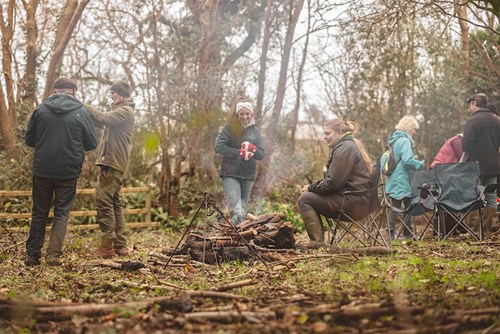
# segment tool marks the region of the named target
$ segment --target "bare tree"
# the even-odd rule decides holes
[[[294,152],[295,146],[295,136],[297,128],[299,118],[299,114],[301,103],[301,97],[303,80],[303,76],[304,68],[306,63],[308,52],[309,41],[311,30],[311,17],[312,19],[311,10],[311,4],[310,0],[308,2],[307,31],[306,29],[304,47],[302,51],[302,58],[299,66],[297,79],[296,82],[296,94],[295,105],[293,110],[290,124],[291,134],[291,151]]]
[[[280,72],[278,82],[277,93],[269,125],[266,130],[264,138],[266,151],[266,155],[262,162],[262,168],[260,168],[257,177],[255,186],[257,195],[260,196],[266,192],[268,181],[268,173],[272,158],[273,153],[275,149],[275,142],[281,115],[283,103],[285,97],[287,78],[288,67],[296,25],[303,6],[304,0],[298,0],[296,1],[290,1],[288,16],[288,22],[281,60]]]
[[[0,82],[0,130],[6,152],[8,157],[16,157],[16,140],[14,132],[16,124],[16,114],[14,90],[15,85],[12,70],[12,40],[14,35],[16,2],[15,0],[9,0],[5,11],[4,6],[0,2],[0,26],[2,37],[2,75],[4,79],[5,87]],[[4,18],[4,12],[7,14]]]
[[[256,119],[261,119],[263,112],[263,104],[264,98],[267,68],[267,60],[271,35],[271,25],[273,18],[273,0],[267,0],[267,2],[264,17],[263,36],[261,49],[260,62],[260,66],[258,80],[258,89],[257,93],[256,102],[255,115]]]
[[[469,80],[470,67],[469,56],[469,35],[467,17],[467,5],[461,4],[458,0],[454,0],[454,8],[457,15],[460,27],[461,45],[461,53],[462,59],[463,73],[461,83],[464,92],[461,96],[463,97],[465,93],[465,88]],[[459,120],[460,124],[464,124],[464,111],[460,108],[459,116]]]
[[[19,96],[18,100],[20,101],[22,110],[29,110],[33,108],[36,100],[37,80],[36,76],[37,64],[37,55],[38,51],[37,42],[37,31],[36,16],[39,3],[40,0],[32,0],[30,1],[22,0],[26,15],[26,21],[25,25],[26,29],[26,66],[24,76],[19,85]]]
[[[202,35],[199,50],[199,55],[197,79],[197,91],[195,96],[197,117],[202,117],[203,121],[197,123],[196,136],[189,146],[198,148],[190,152],[192,157],[197,165],[202,167],[202,171],[208,184],[217,179],[217,173],[215,165],[215,154],[213,150],[213,145],[217,131],[216,123],[217,117],[222,108],[223,86],[223,76],[234,63],[246,53],[255,42],[260,30],[260,17],[263,10],[263,6],[250,3],[245,4],[226,0],[200,2],[194,0],[185,0]],[[223,59],[222,53],[225,41],[229,38],[232,31],[236,32],[242,25],[233,16],[241,10],[243,5],[249,13],[248,22],[245,26],[246,34],[239,46],[231,50],[225,50],[229,54]]]
[[[45,87],[43,95],[43,99],[47,97],[52,93],[52,84],[60,75],[61,67],[63,60],[64,52],[72,36],[74,30],[83,13],[84,9],[91,0],[67,0],[67,1],[57,27],[56,34],[53,46],[54,50],[50,60],[45,83]]]

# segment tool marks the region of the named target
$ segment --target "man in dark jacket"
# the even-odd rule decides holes
[[[35,148],[33,163],[33,177],[32,196],[33,200],[32,219],[28,239],[26,245],[26,253],[25,264],[31,266],[40,264],[41,250],[43,246],[49,211],[52,205],[52,201],[54,194],[54,217],[45,259],[47,265],[59,265],[71,207],[76,193],[77,180],[80,175],[85,153],[97,147],[97,137],[89,113],[75,96],[77,86],[73,80],[65,77],[59,77],[54,84],[55,93],[42,102],[35,110],[30,119],[25,137],[25,141],[28,146]]]
[[[463,150],[468,156],[468,161],[478,161],[480,168],[480,180],[482,185],[493,184],[497,183],[497,177],[500,172],[500,157],[498,153],[500,145],[500,120],[491,113],[487,107],[488,103],[488,97],[482,93],[478,93],[466,99],[469,105],[469,109],[472,114],[465,124],[464,132],[462,142]],[[484,232],[489,233],[496,214],[496,192],[485,194],[487,203],[483,220],[484,222]],[[475,215],[471,215],[470,224],[478,228],[478,217]]]

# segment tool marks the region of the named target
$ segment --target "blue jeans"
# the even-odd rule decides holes
[[[480,184],[484,186],[488,185],[489,184],[496,184],[498,176],[495,174],[482,174],[484,175],[480,175]],[[485,193],[486,206],[495,208],[496,210],[497,206],[496,201],[496,197],[497,193],[496,192],[493,192],[489,193]]]
[[[65,237],[69,215],[76,193],[77,179],[64,180],[47,178],[33,176],[32,199],[33,197],[32,220],[30,225],[29,236],[26,245],[26,253],[28,257],[39,260],[44,242],[46,226],[48,222],[48,215],[51,207],[54,194],[55,194],[54,209],[54,217],[46,254],[46,258],[59,258],[62,254],[62,248]]]
[[[250,195],[253,186],[254,180],[247,180],[229,177],[223,177],[223,185],[227,203],[230,212],[232,224],[238,224],[245,220],[247,212],[248,199]]]

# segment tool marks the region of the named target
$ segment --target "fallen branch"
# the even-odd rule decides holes
[[[251,312],[245,311],[241,312],[235,311],[214,311],[212,312],[199,312],[187,313],[184,315],[187,320],[192,321],[199,321],[197,322],[206,321],[215,321],[220,322],[229,323],[237,321],[246,320],[252,322],[259,322],[262,320],[272,320],[276,318],[276,313],[271,311]]]
[[[380,246],[376,246],[356,248],[343,248],[335,246],[333,246],[333,245],[329,247],[329,252],[339,254],[351,253],[351,254],[374,255],[382,254],[382,255],[394,253],[396,252],[396,250],[391,248]]]
[[[184,293],[190,297],[196,297],[213,298],[230,299],[248,301],[248,298],[245,296],[238,295],[230,293],[219,292],[215,291],[190,290],[189,290],[182,292]]]
[[[143,263],[130,261],[118,262],[111,260],[95,260],[97,261],[92,261],[88,263],[90,264],[99,265],[107,267],[110,267],[114,269],[125,271],[142,271],[140,270],[146,266]]]
[[[20,301],[10,301],[6,304],[0,304],[0,318],[8,320],[31,318],[41,321],[58,321],[71,319],[74,315],[87,316],[99,316],[121,309],[140,309],[147,308],[155,304],[160,305],[160,309],[181,312],[190,312],[192,308],[191,300],[182,295],[180,299],[175,299],[163,297],[147,300],[122,303],[104,304],[60,304],[49,306],[39,306],[42,304],[36,302]]]
[[[137,288],[155,290],[155,289],[164,290],[179,290],[183,291],[188,289],[177,285],[176,285],[164,282],[162,284],[164,285],[155,285],[141,284],[133,282],[125,281],[118,281],[117,284],[121,284],[125,286]]]
[[[254,279],[249,279],[241,281],[225,284],[222,285],[216,288],[215,290],[220,292],[230,290],[236,288],[244,287],[245,286],[254,285],[258,283],[258,281]]]

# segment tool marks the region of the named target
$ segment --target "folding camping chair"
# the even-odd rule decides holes
[[[482,210],[485,206],[484,195],[485,192],[493,192],[496,188],[496,184],[488,185],[485,187],[479,185],[480,168],[477,161],[448,164],[438,164],[435,166],[437,179],[439,190],[439,195],[437,203],[438,214],[438,218],[443,220],[445,214],[452,218],[455,224],[443,238],[443,241],[450,236],[459,227],[465,230],[477,240],[483,240],[483,219]],[[470,225],[467,219],[470,213],[479,209],[479,235],[474,231],[474,227]]]
[[[379,195],[380,165],[378,159],[374,163],[374,171],[372,179],[374,185],[369,189],[357,191],[348,191],[344,193],[344,201],[347,196],[359,196],[368,195],[369,199],[369,214],[364,218],[360,220],[353,219],[343,208],[343,203],[338,209],[338,213],[333,217],[325,217],[327,224],[330,244],[338,244],[342,242],[348,234],[351,238],[347,244],[353,246],[360,244],[365,247],[369,246],[378,245],[388,247],[388,244],[380,231],[381,225],[384,220],[382,219],[384,212],[381,206]]]
[[[404,228],[410,232],[412,239],[419,240],[423,239],[429,227],[436,230],[432,223],[437,214],[436,199],[437,181],[434,169],[428,170],[410,170],[409,175],[411,190],[411,201],[409,206],[402,209],[393,206],[389,199],[390,193],[385,192],[384,186],[384,205],[387,210],[393,210],[401,223],[400,229],[396,229],[395,239],[399,238]],[[425,222],[425,226],[419,234],[416,228],[416,224],[411,224],[411,219],[417,216],[421,216]],[[387,225],[389,228],[389,214],[387,214],[388,219]],[[389,239],[391,238],[389,233]]]

